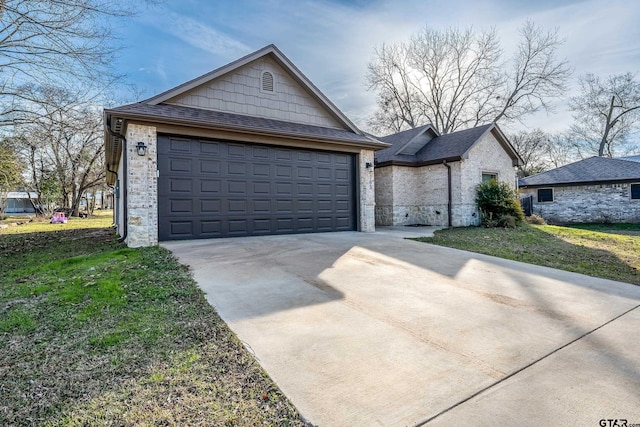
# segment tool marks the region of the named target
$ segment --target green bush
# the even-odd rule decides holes
[[[487,227],[502,227],[513,228],[524,220],[524,215],[518,199],[517,192],[504,182],[499,182],[495,180],[479,184],[476,190],[476,202],[481,213],[482,224]]]

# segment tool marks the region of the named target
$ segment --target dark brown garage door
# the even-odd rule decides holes
[[[307,150],[232,142],[159,136],[158,143],[159,240],[189,239],[355,230],[355,156],[351,154]]]

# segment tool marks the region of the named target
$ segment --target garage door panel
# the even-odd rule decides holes
[[[171,138],[169,141],[169,147],[171,152],[178,153],[191,153],[194,146],[189,139],[185,139]]]
[[[221,199],[200,199],[200,212],[204,214],[217,214],[221,213]]]
[[[160,175],[158,182],[159,206],[159,240],[206,238],[348,230],[355,230],[355,156],[348,154],[256,145],[231,142],[181,138],[159,135],[158,164]]]
[[[201,174],[212,175],[219,175],[221,171],[221,166],[219,160],[210,160],[201,159],[199,162],[200,166],[199,170]]]
[[[261,147],[253,146],[252,149],[252,153],[253,159],[258,160],[258,161],[268,159],[270,158],[269,153],[270,153],[269,149],[265,147]]]
[[[169,184],[169,192],[166,194],[185,193],[189,194],[193,192],[193,180],[190,178],[168,178]]]
[[[221,194],[222,183],[220,180],[206,179],[199,179],[200,189],[200,194],[209,196],[213,195],[217,195]]]
[[[252,165],[252,168],[253,176],[259,178],[267,178],[271,177],[271,166],[270,164],[262,163],[256,163]]]
[[[206,141],[206,142],[203,141],[202,143],[198,145],[200,154],[206,156],[216,156],[216,157],[220,155],[220,144],[215,142]],[[194,145],[196,144],[191,144]]]
[[[245,156],[246,145],[242,144],[228,143],[227,145],[228,151],[227,151],[229,158],[244,158]]]
[[[227,163],[227,172],[229,176],[235,176],[233,177],[241,176],[245,177],[247,170],[247,164],[243,162],[230,161],[228,162]]]

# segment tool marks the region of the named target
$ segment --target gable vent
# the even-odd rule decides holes
[[[262,90],[268,92],[273,92],[274,90],[274,81],[273,74],[270,72],[266,71],[262,73]]]

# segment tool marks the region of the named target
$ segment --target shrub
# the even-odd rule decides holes
[[[546,225],[547,223],[544,218],[538,215],[534,214],[530,216],[525,218],[526,222],[530,224],[539,225]]]
[[[488,227],[493,227],[497,226],[513,228],[524,220],[524,215],[516,191],[507,184],[503,182],[499,182],[494,179],[488,182],[479,184],[476,190],[476,202],[481,213],[482,224]]]

